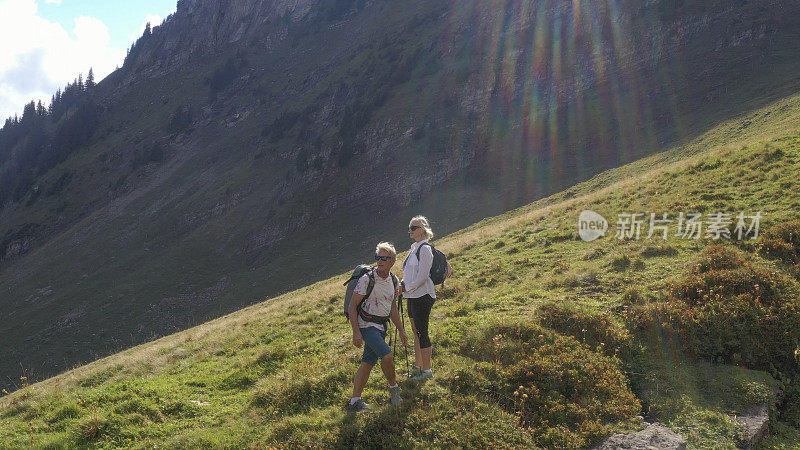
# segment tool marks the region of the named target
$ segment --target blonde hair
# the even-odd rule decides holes
[[[396,252],[395,248],[392,243],[386,242],[380,242],[376,247],[376,254],[382,250],[386,251],[390,254],[392,258],[396,258]]]
[[[419,226],[423,228],[426,234],[426,239],[432,239],[434,235],[427,218],[421,215],[416,215],[418,216],[413,217],[410,222],[410,226],[414,225]]]

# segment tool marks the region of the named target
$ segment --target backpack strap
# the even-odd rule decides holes
[[[425,242],[419,246],[415,252],[416,256],[419,262],[421,248],[425,245],[426,245],[430,246],[433,250],[433,246],[429,243]],[[403,267],[405,268],[407,262],[409,257],[410,257],[410,253],[405,259],[403,263]]]
[[[424,243],[423,243],[418,247],[416,251],[416,255],[419,262],[420,256],[420,252],[422,247],[426,245],[431,247],[433,250],[433,246],[430,244],[426,242]]]
[[[368,283],[366,292],[364,296],[364,299],[368,298],[371,294],[374,288],[375,282],[374,272],[374,268],[367,273],[368,277]]]
[[[368,276],[368,281],[367,288],[365,292],[364,296],[357,306],[357,312],[362,316],[367,313],[363,310],[363,304],[366,299],[370,296],[374,288],[375,281],[374,274],[374,268],[368,271],[366,275]]]
[[[366,291],[362,300],[356,307],[360,309],[363,302],[365,300],[370,296],[374,288],[375,280],[373,270],[375,269],[370,269],[366,274],[368,277],[368,282]]]

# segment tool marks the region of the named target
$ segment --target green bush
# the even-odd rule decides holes
[[[790,272],[796,277],[800,278],[800,221],[796,220],[783,223],[769,229],[762,235],[757,247],[760,254],[765,257],[771,259],[776,259],[787,265]]]
[[[583,308],[573,303],[558,302],[548,302],[539,306],[535,314],[541,324],[565,335],[571,336],[592,348],[599,348],[608,355],[618,354],[623,359],[633,351],[633,341],[632,336],[624,324],[607,312],[595,311],[587,308]]]
[[[673,286],[667,300],[631,308],[627,315],[629,324],[637,331],[649,330],[674,339],[690,355],[721,363],[740,364],[752,369],[790,373],[798,368],[794,353],[800,338],[800,302],[796,285],[789,278],[749,263],[735,250],[716,245],[703,250],[684,279]]]
[[[632,419],[639,414],[641,406],[630,389],[626,378],[620,369],[620,360],[593,351],[571,336],[564,336],[537,325],[522,323],[495,324],[482,331],[477,330],[466,335],[460,347],[461,353],[478,361],[474,368],[457,370],[448,381],[451,390],[463,394],[476,394],[488,397],[519,418],[519,425],[527,428],[538,445],[546,448],[581,447],[590,446],[611,433],[621,424],[632,425]]]
[[[713,245],[704,249],[695,260],[693,266],[692,273],[697,274],[705,273],[710,271],[729,270],[735,269],[745,265],[745,260],[737,253],[721,245]]]
[[[795,377],[785,388],[779,405],[776,409],[777,415],[779,420],[789,423],[795,427],[800,428],[800,381]]]

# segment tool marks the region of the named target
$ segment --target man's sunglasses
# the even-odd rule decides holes
[[[390,259],[394,259],[393,257],[389,256],[383,256],[375,255],[375,259],[377,260],[386,261]]]
[[[421,227],[414,225],[409,227],[409,231],[414,231],[419,228]]]

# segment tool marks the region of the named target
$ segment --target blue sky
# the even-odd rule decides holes
[[[136,0],[132,1],[72,0],[61,0],[61,5],[54,2],[49,3],[45,0],[37,1],[39,8],[39,15],[47,20],[59,23],[69,31],[74,25],[74,19],[81,16],[89,16],[99,18],[109,29],[112,46],[124,48],[130,47],[133,35],[140,36],[141,26],[146,20],[147,16],[157,16],[162,19],[175,10],[177,0]],[[154,26],[159,24],[153,22]]]
[[[33,100],[41,100],[47,105],[55,90],[76,78],[80,72],[85,76],[91,66],[98,82],[123,63],[126,51],[135,39],[139,37],[148,21],[155,26],[175,10],[177,0],[142,0],[126,2],[104,0],[0,0],[0,127],[5,119],[21,112],[25,104]]]

